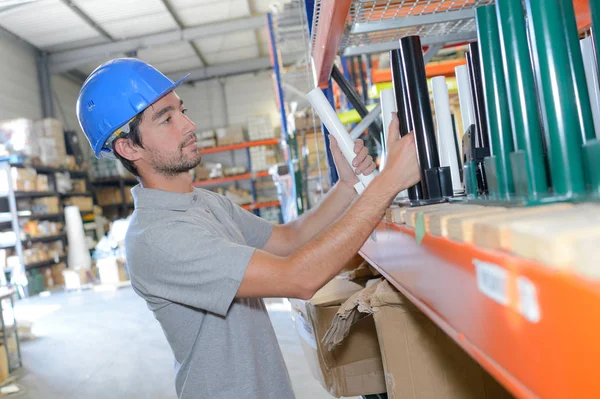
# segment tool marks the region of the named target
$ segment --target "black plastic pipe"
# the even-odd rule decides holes
[[[404,136],[412,131],[412,123],[405,87],[405,79],[403,74],[402,61],[399,49],[390,50],[390,61],[391,67],[393,88],[395,96],[397,108],[397,115],[399,120],[400,130],[400,135]],[[418,184],[408,189],[408,194],[409,200],[413,201],[422,200],[423,196],[421,183],[416,183]]]
[[[421,42],[419,36],[409,36],[400,39],[400,52],[403,63],[402,67],[406,81],[406,91],[419,158],[422,178],[426,176],[426,170],[439,168],[440,164],[432,113]],[[423,178],[422,190],[425,199],[439,198],[439,196],[430,197],[429,193],[428,180]],[[432,191],[437,193],[441,190],[437,188]],[[437,184],[439,185],[439,178]]]
[[[489,148],[489,136],[487,126],[487,120],[484,96],[483,83],[480,60],[480,54],[478,42],[471,42],[469,45],[469,51],[467,54],[468,72],[475,111],[476,129],[476,148]]]

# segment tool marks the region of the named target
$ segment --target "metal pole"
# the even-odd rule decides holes
[[[42,104],[42,116],[45,118],[51,118],[55,117],[53,98],[52,92],[51,77],[49,70],[48,54],[45,52],[39,52],[37,58],[37,70],[39,83],[41,106]]]
[[[542,133],[540,123],[536,98],[533,94],[536,90],[527,36],[524,13],[521,0],[506,0],[496,2],[500,40],[506,84],[508,91],[508,102],[510,109],[511,126],[514,137],[514,144],[517,150],[514,156],[523,158],[525,169],[527,195],[534,198],[548,192],[547,178],[543,156]],[[513,172],[517,188],[523,186],[517,182],[518,170],[513,163]]]
[[[400,135],[404,136],[412,131],[412,123],[405,86],[405,79],[402,64],[402,60],[399,49],[390,51],[390,60],[394,93],[397,106],[397,114],[399,122]],[[421,183],[417,183],[415,186],[411,187],[407,190],[409,199],[412,201],[422,200],[423,198]],[[419,155],[417,151],[417,160]]]
[[[361,87],[361,92],[362,96],[363,104],[367,104],[368,102],[368,90],[366,78],[364,69],[363,56],[358,56],[360,57],[357,57],[359,73],[359,80]]]
[[[330,145],[330,141],[329,137],[330,133],[323,123],[322,126],[322,130],[324,137],[325,149],[329,172],[329,178],[331,187],[339,181],[339,177],[331,151]],[[330,79],[329,84],[327,89],[323,90],[323,92],[327,99],[330,104],[335,108],[335,102],[333,96],[332,83]]]
[[[354,89],[345,78],[343,74],[339,70],[335,64],[332,69],[331,77],[335,81],[362,118],[366,117],[369,112],[368,110]],[[372,136],[379,142],[380,138],[380,133],[377,127],[373,123],[369,127],[369,131]]]
[[[582,140],[582,145],[591,140],[595,139],[595,134],[589,94],[586,78],[577,25],[574,8],[572,0],[561,0],[559,1],[563,16],[564,38],[565,36],[568,52],[568,59],[571,73],[570,76],[573,80],[573,85],[575,93],[574,100],[577,106],[578,115]],[[599,0],[593,0],[589,3],[597,2]]]
[[[541,0],[526,0],[529,28],[533,50],[537,58],[536,67],[540,83],[539,88],[540,93],[548,152],[553,189],[556,194],[566,196],[585,192],[584,174],[582,165],[581,134],[581,127],[579,119],[577,106],[574,100],[575,92],[573,80],[570,76],[571,71],[570,62],[564,58],[569,56],[569,50],[564,36],[566,31],[564,17],[560,7],[553,6],[549,7],[547,1]]]
[[[400,52],[403,63],[402,67],[406,78],[406,90],[419,158],[422,175],[422,187],[424,199],[430,199],[430,192],[440,192],[439,187],[435,187],[435,182],[431,180],[427,181],[426,170],[437,169],[440,165],[435,133],[424,62],[421,42],[419,36],[411,36],[400,39]]]
[[[594,47],[596,55],[596,65],[598,69],[598,74],[600,77],[600,15],[600,2],[591,0],[593,1],[589,1],[590,5],[591,15],[593,27],[593,32],[592,36],[594,41]]]
[[[484,91],[482,74],[480,60],[480,54],[478,42],[471,42],[469,45],[469,51],[467,54],[467,61],[469,68],[469,76],[473,101],[475,109],[476,127],[476,148],[482,148],[489,147],[489,138],[487,120],[485,108]]]

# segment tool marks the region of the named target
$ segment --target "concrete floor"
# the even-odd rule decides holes
[[[154,398],[161,399],[176,398],[173,380],[173,358],[158,322],[153,317],[143,301],[129,287],[111,292],[84,291],[79,293],[60,293],[45,297],[37,297],[17,302],[17,318],[34,321],[33,332],[39,338],[21,344],[24,368],[18,372],[18,384],[23,392],[10,396],[16,398],[47,399]],[[268,307],[293,384],[298,399],[327,399],[331,397],[312,376],[293,327],[287,303],[280,300],[269,300]]]

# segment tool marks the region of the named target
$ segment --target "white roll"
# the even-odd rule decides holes
[[[351,166],[356,155],[354,152],[354,143],[344,126],[337,116],[335,111],[323,93],[320,88],[315,88],[307,94],[307,98],[317,112],[322,122],[337,141],[342,153]],[[355,188],[359,194],[363,191],[374,178],[374,173],[367,176],[361,174],[357,176],[360,182],[355,185]]]
[[[397,112],[397,106],[393,89],[383,89],[380,94],[381,114],[383,127],[384,139],[382,145],[383,148],[382,155],[380,162],[380,171],[384,169],[387,156],[387,144],[389,132],[389,126],[391,122],[392,118],[392,113]]]
[[[459,99],[463,128],[465,132],[471,125],[475,124],[474,107],[473,101],[471,93],[467,68],[466,64],[455,68],[455,72],[457,81]]]
[[[438,150],[440,158],[440,162],[441,166],[449,166],[451,171],[452,183],[454,191],[459,191],[462,189],[459,172],[458,163],[458,155],[456,152],[454,137],[454,133],[450,108],[448,90],[445,77],[441,76],[432,78],[433,96],[438,134]]]
[[[600,87],[598,73],[592,39],[588,37],[581,40],[580,42],[584,65],[587,84],[592,112],[596,137],[600,140]]]
[[[91,267],[91,257],[86,242],[84,229],[80,211],[78,207],[74,206],[67,206],[64,208],[65,212],[66,231],[68,242],[68,266],[73,269],[81,268],[90,269]]]

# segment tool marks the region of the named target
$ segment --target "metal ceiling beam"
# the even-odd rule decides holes
[[[435,13],[402,17],[403,18],[388,19],[377,22],[363,23],[356,23],[351,30],[351,34],[355,34],[375,32],[379,31],[406,28],[421,25],[425,25],[443,22],[455,21],[459,20],[476,18],[474,9],[465,9],[461,10]]]
[[[180,18],[178,17],[169,0],[161,0],[163,4],[171,16],[178,26],[180,30],[185,29],[184,25]],[[189,42],[194,52],[201,62],[203,66],[207,66],[208,64],[197,45],[192,41]]]
[[[95,30],[102,36],[114,42],[114,38],[105,30],[97,23],[92,19],[71,0],[62,0],[63,3]]]
[[[255,72],[263,70],[267,70],[272,68],[271,64],[270,57],[261,57],[259,58],[245,60],[228,63],[209,66],[190,71],[186,71],[170,73],[168,75],[174,80],[179,79],[186,73],[192,73],[186,82],[194,82],[216,78]]]
[[[477,39],[477,32],[475,31],[439,36],[426,36],[422,38],[421,42],[423,46],[431,46],[440,44],[444,45],[475,40]],[[387,52],[391,50],[399,48],[399,44],[398,40],[388,42],[378,43],[362,46],[349,47],[344,50],[343,55],[347,57],[365,54],[380,53]]]
[[[51,73],[60,73],[74,68],[81,65],[115,55],[131,51],[134,51],[149,47],[198,39],[204,37],[212,37],[221,34],[226,34],[237,31],[250,30],[256,29],[262,27],[266,24],[266,20],[264,16],[256,16],[208,24],[195,27],[144,36],[138,38],[116,41],[112,43],[100,44],[83,48],[54,53],[50,55],[50,69]]]

